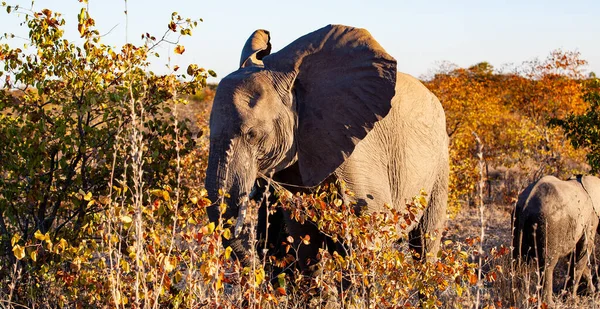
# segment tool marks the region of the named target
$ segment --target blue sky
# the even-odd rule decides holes
[[[181,0],[162,1],[150,0],[131,0],[127,2],[129,21],[125,22],[125,0],[90,0],[89,9],[101,33],[107,33],[103,41],[112,45],[123,45],[127,31],[130,42],[141,43],[140,34],[147,32],[157,35],[165,31],[171,12],[176,11],[186,17],[204,19],[192,36],[182,40],[187,50],[182,56],[172,54],[172,47],[165,47],[159,51],[164,57],[154,65],[154,69],[161,70],[169,53],[173,56],[172,61],[182,66],[192,63],[214,70],[222,77],[237,69],[241,49],[246,39],[255,29],[262,28],[271,31],[273,50],[277,51],[300,36],[331,23],[343,24],[366,28],[398,62],[398,69],[418,77],[429,74],[444,60],[465,67],[485,60],[498,68],[508,64],[517,64],[536,58],[544,59],[553,49],[576,50],[589,62],[588,71],[600,72],[600,1],[355,1],[351,0],[343,1],[235,1],[217,0],[203,1]],[[67,21],[67,38],[77,39],[76,16],[83,5],[75,0],[36,0],[35,10],[46,8],[63,13]],[[25,34],[19,27],[17,18],[0,12],[0,33],[9,32]],[[30,7],[31,0],[3,0],[9,3]]]

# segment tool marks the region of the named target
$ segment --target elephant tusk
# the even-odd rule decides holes
[[[241,234],[242,230],[244,224],[247,211],[248,202],[248,198],[246,197],[241,205],[239,209],[238,216],[235,227],[234,228],[234,237],[237,237],[236,238]]]

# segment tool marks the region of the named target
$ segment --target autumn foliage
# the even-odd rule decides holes
[[[447,120],[447,130],[450,137],[451,175],[450,201],[455,212],[465,205],[473,205],[476,174],[475,140],[474,133],[480,137],[484,146],[483,152],[488,182],[486,197],[488,202],[510,202],[525,185],[542,175],[553,174],[563,177],[587,171],[583,151],[577,151],[571,146],[561,130],[548,125],[551,119],[564,117],[569,114],[581,114],[589,104],[583,99],[585,79],[581,71],[586,62],[576,53],[557,50],[551,53],[545,61],[530,61],[515,69],[504,71],[495,71],[489,63],[483,62],[468,68],[455,68],[438,72],[425,83],[433,93],[437,95],[445,109]]]
[[[285,209],[298,221],[312,221],[344,250],[321,250],[321,270],[309,279],[296,269],[296,244],[310,244],[308,236],[299,242],[284,235],[274,249],[249,252],[262,263],[244,267],[220,241],[232,237],[231,223],[217,224],[207,221],[206,208],[210,203],[203,188],[208,152],[208,118],[215,89],[206,79],[216,74],[195,64],[170,65],[167,75],[150,71],[150,62],[157,60],[156,46],[169,46],[169,36],[190,37],[198,22],[173,13],[160,36],[144,33],[140,45],[129,43],[119,47],[105,45],[88,11],[82,5],[77,25],[67,25],[61,15],[48,9],[32,11],[2,3],[8,14],[20,13],[29,32],[27,47],[16,47],[10,33],[0,38],[0,162],[0,307],[134,308],[310,308],[334,304],[359,308],[460,307],[480,303],[478,291],[488,291],[481,303],[493,308],[508,304],[534,306],[536,302],[503,296],[500,283],[513,283],[510,263],[504,263],[510,248],[500,245],[484,251],[480,235],[457,240],[446,234],[435,260],[420,263],[407,248],[404,227],[411,224],[417,212],[426,206],[426,192],[422,192],[400,210],[389,207],[383,212],[359,216],[339,198],[345,184],[325,184],[309,194],[297,195],[277,191],[265,193],[269,214]],[[597,83],[581,74],[584,62],[576,52],[553,51],[545,61],[530,61],[512,70],[497,71],[485,61],[468,68],[441,69],[424,83],[437,95],[445,108],[451,145],[450,212],[479,203],[509,203],[527,182],[546,173],[564,175],[587,170],[585,150],[597,151],[596,143],[570,142],[564,132],[574,141],[587,127],[566,124],[597,121]],[[65,27],[76,27],[83,43],[77,44],[62,37]],[[187,52],[182,41],[170,46],[176,55]],[[252,202],[249,217],[256,217],[261,203]],[[252,240],[260,250],[266,242],[255,235]],[[479,155],[476,137],[484,149]]]

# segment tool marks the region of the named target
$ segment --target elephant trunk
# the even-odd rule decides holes
[[[205,182],[205,187],[208,193],[208,197],[213,204],[207,208],[207,213],[210,221],[217,223],[222,216],[225,220],[227,217],[227,213],[223,214],[220,214],[219,206],[220,202],[224,202],[224,197],[219,195],[219,189],[225,190],[228,186],[229,163],[231,151],[231,143],[226,148],[215,145],[211,145]]]
[[[220,221],[224,228],[228,228],[232,231],[230,239],[223,237],[222,241],[224,247],[231,247],[233,255],[239,259],[246,267],[255,261],[250,257],[255,256],[252,251],[253,250],[248,229],[243,229],[246,218],[246,214],[248,205],[248,193],[252,186],[254,179],[241,179],[239,175],[246,175],[245,171],[240,171],[239,159],[234,156],[232,142],[227,147],[211,146],[209,157],[205,187],[208,193],[208,198],[212,201],[212,205],[207,208],[207,212],[209,220],[217,225]],[[220,206],[223,202],[227,205],[226,211],[222,214]],[[222,189],[223,194],[227,193],[228,197],[219,195],[219,189]],[[234,226],[229,226],[227,222],[232,219]]]

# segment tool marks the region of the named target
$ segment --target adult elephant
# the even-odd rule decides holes
[[[571,254],[570,282],[568,286],[573,286],[573,297],[575,297],[581,277],[585,275],[588,291],[594,291],[589,263],[599,222],[600,206],[600,179],[592,176],[577,176],[564,181],[552,176],[545,176],[536,182],[530,185],[520,194],[513,215],[514,225],[513,248],[513,258],[519,260],[523,258],[529,261],[537,257],[540,271],[542,275],[543,299],[547,304],[554,304],[552,297],[553,289],[553,272],[559,259]]]
[[[211,201],[217,201],[219,188],[229,193],[227,210],[221,216],[216,205],[207,208],[211,221],[234,218],[237,222],[233,239],[224,241],[244,263],[249,263],[248,253],[253,249],[248,241],[248,229],[244,229],[245,208],[257,178],[274,173],[273,179],[281,182],[290,192],[302,188],[313,188],[326,181],[342,180],[354,195],[344,197],[347,201],[356,203],[358,209],[370,212],[383,211],[385,203],[404,210],[405,203],[424,189],[429,193],[428,207],[418,215],[416,222],[409,227],[411,247],[423,256],[439,249],[440,237],[434,237],[443,228],[446,218],[448,174],[448,138],[445,128],[445,116],[439,100],[415,78],[397,72],[395,60],[363,29],[337,25],[330,25],[299,38],[278,52],[270,54],[271,48],[269,31],[256,30],[247,41],[242,51],[239,69],[224,78],[217,88],[210,119],[210,151],[206,185]],[[285,213],[288,232],[298,241],[306,234],[311,235],[311,245],[299,246],[300,267],[306,270],[316,259],[318,250],[328,240],[311,224],[298,224]]]

